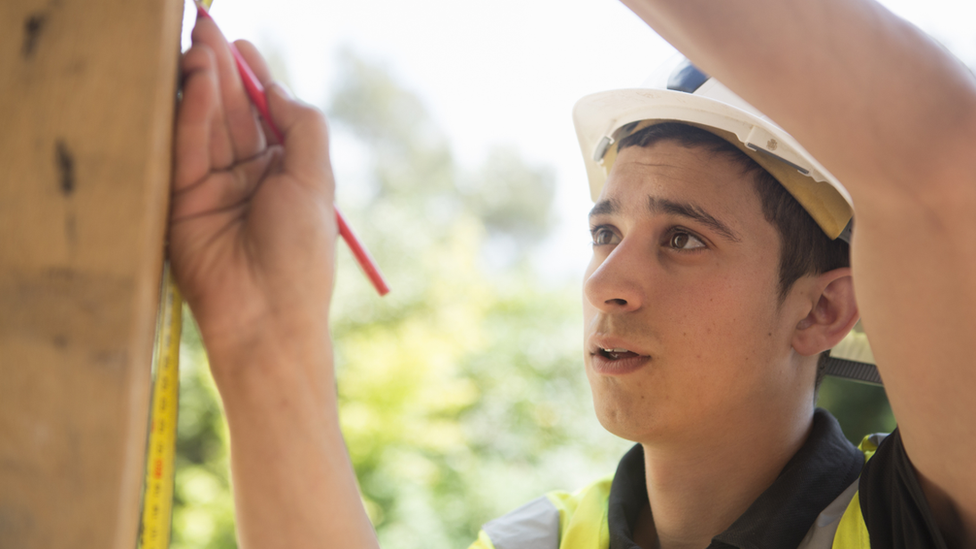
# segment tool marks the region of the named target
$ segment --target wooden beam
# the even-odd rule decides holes
[[[151,356],[167,206],[182,0],[0,0],[0,546],[33,549],[64,547],[130,549],[136,545],[147,423]]]

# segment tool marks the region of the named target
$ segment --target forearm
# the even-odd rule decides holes
[[[970,395],[976,384],[976,370],[972,366],[976,308],[976,256],[972,243],[976,236],[976,157],[971,151],[976,139],[976,87],[972,73],[923,33],[870,0],[622,0],[695,63],[779,123],[843,183],[852,195],[856,212],[852,258],[857,300],[907,451],[926,486],[925,491],[934,508],[953,508],[938,519],[945,535],[976,538],[976,475],[971,463],[976,447],[970,436],[976,405]]]
[[[194,46],[183,56],[183,94],[177,118],[169,252],[179,284],[197,319],[229,425],[237,523],[241,545],[247,549],[327,547],[377,547],[373,531],[363,508],[339,426],[328,315],[334,278],[336,229],[333,180],[325,118],[317,110],[292,98],[272,81],[267,65],[250,43],[238,43],[239,50],[264,88],[271,122],[281,132],[281,143],[266,135],[237,73],[233,52],[211,18],[202,11],[192,35]]]
[[[778,122],[846,184],[858,204],[858,195],[892,191],[897,186],[913,193],[960,154],[955,147],[976,128],[976,90],[971,73],[922,32],[873,1],[833,0],[729,0],[622,0],[627,5],[706,72],[713,75]]]
[[[232,468],[239,543],[246,549],[277,547],[300,548],[338,546],[353,548],[377,547],[372,528],[363,508],[353,472],[339,428],[332,368],[331,348],[327,341],[317,353],[304,352],[302,357],[275,358],[278,352],[251,351],[247,362],[216,376],[224,404],[230,431]]]

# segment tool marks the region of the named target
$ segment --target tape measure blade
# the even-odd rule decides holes
[[[182,300],[167,264],[164,274],[164,288],[161,302],[160,319],[154,355],[156,368],[151,400],[150,425],[147,448],[146,471],[140,541],[141,549],[167,549],[169,545],[172,511],[176,433],[178,413],[179,383],[179,344],[182,325]]]

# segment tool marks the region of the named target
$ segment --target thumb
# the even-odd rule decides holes
[[[319,185],[326,184],[331,198],[333,190],[333,179],[329,153],[328,129],[325,116],[317,109],[293,98],[281,84],[274,82],[267,85],[266,94],[269,104],[269,110],[275,124],[282,133],[284,150],[283,167],[285,172],[294,176],[306,184]]]

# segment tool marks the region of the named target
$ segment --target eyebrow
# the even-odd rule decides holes
[[[607,199],[596,203],[589,213],[589,219],[601,215],[610,215],[616,213],[619,209],[617,201],[613,199]]]
[[[740,238],[732,229],[699,206],[692,203],[686,203],[652,197],[648,197],[648,209],[653,213],[663,213],[675,215],[688,218],[701,223],[709,227],[728,239],[734,242],[740,242]],[[593,209],[596,210],[599,204]]]
[[[699,206],[691,203],[686,203],[652,197],[648,197],[648,210],[652,213],[663,213],[681,216],[697,221],[711,228],[726,238],[734,242],[740,242],[741,240],[737,233]],[[615,199],[607,199],[596,203],[589,213],[590,220],[595,216],[616,214],[620,209],[619,204]]]

